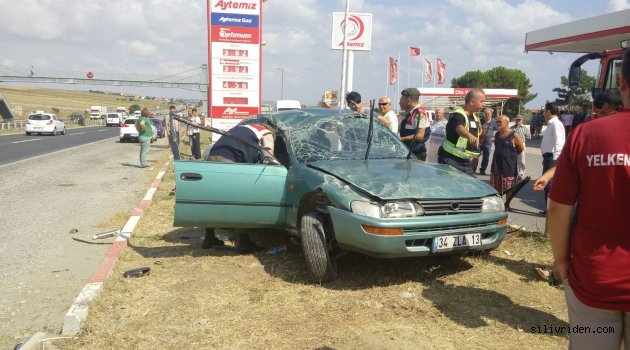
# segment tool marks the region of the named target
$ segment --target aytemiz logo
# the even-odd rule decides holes
[[[220,0],[215,4],[215,8],[219,7],[224,11],[227,9],[237,9],[252,10],[256,10],[257,8],[257,3],[246,2],[230,1],[226,1]]]
[[[363,34],[365,26],[361,18],[355,15],[353,15],[348,17],[348,22],[349,20],[347,35],[348,33],[348,38],[346,38],[347,46],[355,46],[363,47],[365,43],[352,43],[352,41],[359,39]],[[340,25],[342,33],[344,33],[346,24],[344,19]],[[343,45],[343,41],[339,43],[339,47]]]
[[[239,112],[238,107],[229,108],[229,107],[225,109],[222,114],[227,115],[248,115],[250,114],[246,111],[240,111]]]

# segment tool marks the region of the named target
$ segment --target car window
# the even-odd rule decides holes
[[[47,115],[35,114],[37,115],[31,115],[29,116],[29,120],[50,120],[51,118],[51,116]]]
[[[126,119],[124,122],[125,125],[134,125],[137,119],[133,118],[135,119]]]
[[[291,130],[290,137],[291,146],[298,162],[310,162],[320,160],[349,160],[364,159],[367,151],[368,140],[369,119],[353,116],[334,116],[320,120],[313,124]],[[389,129],[375,121],[369,159],[388,158],[403,158],[407,156],[408,150]]]

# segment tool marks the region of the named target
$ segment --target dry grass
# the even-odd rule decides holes
[[[300,247],[292,244],[282,235],[270,234],[258,241],[269,247],[283,242],[289,245],[288,253],[268,257],[265,253],[238,255],[230,251],[201,250],[202,229],[172,227],[174,199],[167,191],[174,186],[173,171],[169,170],[154,198],[117,263],[100,296],[91,306],[87,324],[79,337],[56,343],[62,349],[438,349],[548,349],[567,348],[567,335],[535,334],[530,331],[539,325],[566,326],[566,309],[562,291],[537,279],[532,267],[550,263],[551,257],[549,242],[542,237],[511,234],[498,249],[489,255],[434,259],[377,259],[351,253],[339,260],[339,280],[323,285],[314,285],[309,282]],[[142,278],[126,279],[121,277],[122,271],[139,266],[151,266],[151,274]]]
[[[47,112],[51,112],[51,108],[55,108],[59,109],[59,114],[63,119],[73,113],[77,113],[81,114],[92,105],[103,105],[112,108],[119,106],[123,106],[128,107],[134,104],[154,110],[159,106],[162,108],[167,108],[167,103],[162,101],[143,100],[133,101],[124,101],[121,96],[112,95],[82,91],[42,88],[23,87],[4,85],[0,87],[0,92],[13,109],[21,105],[22,111],[22,116],[16,115],[16,119],[25,119],[30,112],[37,110],[43,110]],[[99,90],[99,87],[95,87],[94,90]]]

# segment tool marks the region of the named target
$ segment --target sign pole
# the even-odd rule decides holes
[[[346,0],[345,8],[343,37],[342,64],[341,89],[339,99],[339,103],[340,109],[344,109],[346,106],[345,98],[346,92],[347,59],[348,55],[347,44],[348,28],[349,6],[350,8],[349,0]]]

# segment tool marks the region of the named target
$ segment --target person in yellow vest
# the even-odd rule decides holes
[[[473,88],[466,94],[464,107],[455,109],[450,115],[446,128],[446,133],[443,144],[438,151],[438,163],[444,164],[448,164],[469,175],[475,177],[471,160],[479,157],[479,138],[481,131],[481,126],[477,113],[484,107],[485,99],[485,92],[479,88]]]

